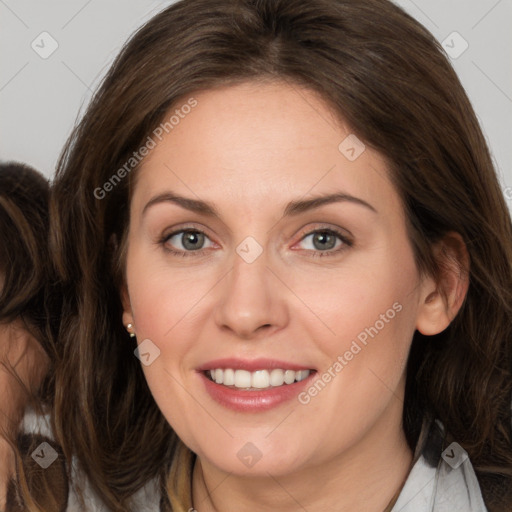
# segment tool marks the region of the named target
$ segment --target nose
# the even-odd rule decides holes
[[[288,320],[288,310],[286,306],[286,289],[280,281],[268,267],[268,261],[265,251],[254,261],[249,263],[237,254],[235,255],[233,268],[222,282],[219,299],[215,311],[215,322],[221,330],[228,330],[241,339],[248,340],[269,336],[274,332],[284,327]]]

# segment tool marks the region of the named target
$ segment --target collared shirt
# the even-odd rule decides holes
[[[437,420],[424,429],[414,455],[412,467],[400,492],[390,512],[488,512],[483,500],[479,484],[467,453],[455,441],[443,450],[444,434],[443,425]],[[68,499],[62,510],[68,512],[79,510],[79,503],[74,485],[79,485],[84,495],[87,512],[109,512],[90,486],[74,460],[72,466],[73,485],[69,485]],[[132,497],[132,508],[138,512],[160,512],[160,498],[157,481],[150,481]],[[52,440],[48,416],[38,416],[32,411],[27,411],[21,428],[26,434],[41,435]]]
[[[484,502],[477,478],[467,453],[455,441],[443,450],[444,429],[442,424],[437,420],[431,424],[424,442],[417,451],[419,455],[411,470],[394,506],[390,512],[488,512]]]

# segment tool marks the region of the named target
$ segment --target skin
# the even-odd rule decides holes
[[[161,350],[160,356],[143,371],[155,400],[173,429],[198,456],[193,475],[193,504],[201,512],[239,510],[357,511],[363,503],[367,511],[381,512],[407,476],[412,458],[401,426],[406,362],[414,330],[432,335],[445,329],[460,307],[468,286],[457,272],[445,275],[442,294],[433,278],[422,277],[416,268],[399,197],[389,179],[385,158],[369,147],[352,163],[337,147],[351,132],[314,92],[277,82],[272,84],[249,83],[196,93],[197,105],[147,156],[137,176],[130,211],[123,323],[132,323],[139,343],[148,338]],[[227,357],[280,359],[326,371],[360,334],[398,301],[403,309],[305,406],[294,399],[266,412],[234,412],[211,400],[195,368],[214,359]],[[377,211],[350,201],[329,204],[294,216],[282,217],[287,202],[340,191],[361,198]],[[168,201],[155,204],[142,213],[149,200],[168,191],[213,203],[221,218],[194,213]],[[165,248],[186,252],[181,233],[164,242],[165,236],[185,228],[204,230],[207,237],[194,243],[204,254],[181,257],[170,254]],[[350,236],[354,245],[314,245],[314,230],[335,228]],[[254,238],[264,251],[253,263],[246,263],[235,250],[248,235]],[[245,467],[236,454],[249,441],[263,454],[253,468]],[[459,239],[453,235],[446,254],[465,255]]]
[[[27,399],[26,388],[34,392],[44,376],[48,365],[48,358],[37,341],[25,328],[21,320],[13,322],[0,324],[0,377],[0,388],[2,392],[2,401],[0,405],[0,511],[5,505],[8,480],[15,474],[15,460],[14,453],[9,443],[4,436],[14,439],[17,428],[22,419]],[[16,377],[12,373],[11,368],[15,371]]]

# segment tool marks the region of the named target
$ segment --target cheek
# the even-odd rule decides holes
[[[131,308],[137,330],[137,336],[141,335],[163,341],[177,327],[180,322],[193,312],[194,305],[208,290],[208,283],[200,270],[190,270],[186,271],[160,263],[134,251],[133,256],[128,259],[127,272],[127,277]]]
[[[147,264],[148,257],[138,258],[135,252],[128,260],[127,277],[131,305],[138,343],[148,339],[156,345],[160,352],[157,358],[148,366],[142,365],[143,372],[154,399],[169,423],[181,433],[183,439],[188,440],[188,426],[201,411],[195,410],[195,403],[185,390],[190,388],[187,378],[192,365],[188,356],[194,348],[193,341],[198,339],[198,330],[203,321],[197,318],[199,301],[208,291],[210,287],[203,277],[195,276],[191,279],[190,271],[185,273],[157,263]]]
[[[362,261],[337,273],[332,273],[332,277],[318,282],[318,286],[308,291],[304,288],[302,293],[307,294],[307,302],[314,305],[318,318],[308,315],[309,338],[315,339],[324,356],[324,363],[319,376],[329,390],[321,393],[323,398],[315,399],[317,406],[322,402],[337,404],[345,410],[362,411],[376,410],[376,403],[384,405],[393,393],[399,394],[398,388],[404,372],[411,341],[415,330],[418,277],[412,254],[405,250],[399,257],[391,251],[383,251],[378,258],[374,253],[372,260]],[[304,402],[320,393],[312,388],[304,398]],[[323,384],[316,386],[323,389]]]
[[[418,281],[415,265],[411,254],[402,254],[399,262],[391,251],[382,251],[381,255],[374,253],[365,259],[358,259],[328,273],[316,273],[314,282],[306,275],[296,278],[294,290],[304,303],[311,306],[310,311],[302,311],[304,320],[299,320],[308,326],[315,339],[322,340],[323,351],[334,358],[350,349],[353,341],[357,341],[361,347],[369,347],[372,340],[379,340],[378,346],[374,347],[376,353],[388,350],[401,350],[400,344],[408,344],[410,340],[409,333],[414,332],[415,316],[415,290]]]
[[[153,261],[149,263],[149,258],[134,252],[127,263],[127,278],[131,307],[138,340],[151,339],[161,351],[160,357],[168,369],[174,368],[182,361],[181,356],[191,348],[192,340],[197,339],[198,331],[205,320],[199,317],[202,311],[201,301],[207,296],[214,283],[212,276],[200,268],[184,270]]]

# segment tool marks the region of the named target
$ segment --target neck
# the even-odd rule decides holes
[[[285,512],[304,510],[311,512],[334,510],[341,512],[360,510],[363,504],[366,512],[383,512],[407,477],[412,460],[412,453],[407,444],[401,425],[402,402],[393,399],[395,402],[370,431],[348,450],[338,454],[320,464],[301,468],[290,474],[276,478],[271,475],[254,478],[224,473],[214,466],[197,458],[193,473],[192,493],[194,508],[199,512],[223,512],[233,509],[234,502],[238,512],[251,512],[256,509],[262,512],[278,510]]]

